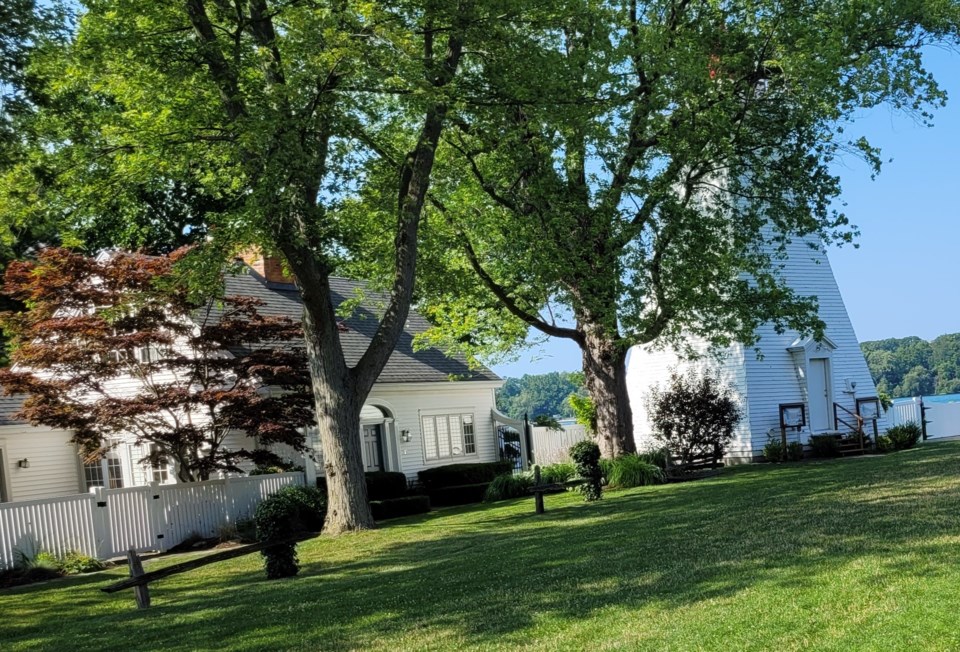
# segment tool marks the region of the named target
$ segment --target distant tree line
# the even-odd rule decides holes
[[[584,378],[582,372],[553,372],[536,375],[526,374],[520,378],[508,378],[502,388],[497,391],[497,409],[513,418],[523,418],[525,413],[532,419],[537,416],[573,417],[573,411],[566,398],[573,393],[584,394],[583,386]]]
[[[894,398],[926,395],[960,393],[960,333],[942,335],[931,341],[927,341],[915,336],[898,339],[894,338],[860,343],[879,393],[884,391]]]

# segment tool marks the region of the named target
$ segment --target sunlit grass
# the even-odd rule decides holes
[[[378,531],[301,543],[302,574],[294,580],[266,582],[258,555],[232,560],[158,582],[152,589],[154,608],[137,612],[131,594],[104,595],[98,588],[124,575],[124,570],[0,593],[0,649],[192,650],[196,649],[427,650],[470,649],[601,650],[943,650],[960,649],[960,443],[947,442],[887,456],[791,465],[739,467],[710,480],[608,493],[600,503],[584,504],[577,494],[547,496],[547,514],[535,517],[532,499],[444,511],[390,522]]]

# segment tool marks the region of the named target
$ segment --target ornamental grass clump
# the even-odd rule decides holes
[[[510,474],[497,476],[490,484],[487,488],[483,500],[485,502],[492,502],[526,496],[529,490],[533,485],[533,479],[527,474]]]
[[[627,454],[618,457],[611,461],[606,475],[608,484],[611,488],[628,488],[658,484],[664,481],[664,472],[657,466],[650,463],[640,456],[635,454]]]
[[[602,493],[602,482],[603,474],[600,464],[600,448],[594,441],[584,440],[573,445],[569,451],[570,456],[574,463],[578,476],[583,479],[584,483],[580,485],[579,490],[583,495],[586,501],[600,500]]]

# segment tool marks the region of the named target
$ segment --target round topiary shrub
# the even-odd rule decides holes
[[[891,427],[887,431],[886,435],[892,444],[893,450],[905,450],[915,446],[922,436],[922,429],[916,422],[909,422],[904,424]]]
[[[322,529],[326,510],[325,496],[317,488],[299,487],[285,487],[269,497],[258,505],[255,515],[255,520],[258,539],[263,542],[277,542],[261,550],[265,563],[266,576],[270,579],[295,576],[300,568],[296,552],[296,543],[290,539],[309,532],[317,532]]]
[[[573,445],[569,450],[569,454],[574,463],[577,473],[585,482],[578,487],[587,502],[601,499],[603,473],[600,464],[600,449],[594,441],[584,440]]]

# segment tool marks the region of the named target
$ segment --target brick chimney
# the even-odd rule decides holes
[[[271,256],[264,255],[259,247],[253,246],[240,253],[240,258],[258,274],[269,282],[290,284],[294,282],[293,277],[285,273],[281,257]]]

